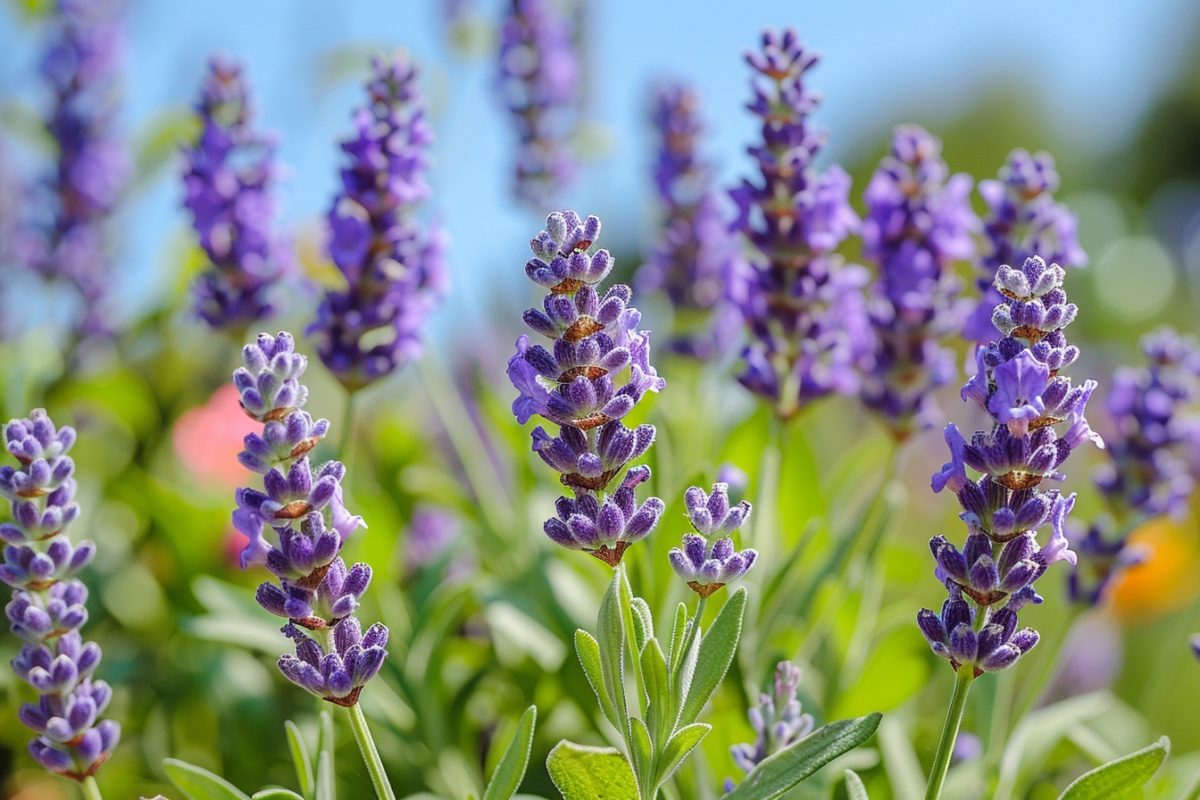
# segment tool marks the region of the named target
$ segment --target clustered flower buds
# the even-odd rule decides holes
[[[368,103],[354,115],[354,135],[341,143],[348,162],[341,171],[342,189],[328,215],[330,231],[329,255],[346,280],[346,289],[327,289],[310,329],[323,363],[348,390],[354,391],[386,376],[420,356],[422,327],[445,289],[444,236],[440,229],[422,230],[413,216],[430,191],[425,176],[432,137],[415,65],[402,51],[390,57],[371,60],[372,77],[367,85]]]
[[[40,694],[37,704],[24,704],[19,713],[21,721],[38,735],[29,745],[30,755],[49,771],[80,781],[94,774],[111,755],[119,740],[120,726],[114,721],[100,719],[113,694],[107,682],[92,679],[102,655],[98,644],[84,641],[79,631],[87,620],[87,587],[75,577],[95,555],[95,543],[86,540],[74,546],[66,536],[66,527],[80,515],[75,499],[74,463],[68,454],[77,436],[71,427],[56,428],[44,410],[36,408],[27,419],[12,419],[3,431],[7,450],[20,464],[0,467],[0,494],[11,502],[12,521],[0,525],[0,537],[5,542],[0,578],[14,590],[5,612],[12,632],[25,643],[11,663],[14,672]]]
[[[877,266],[879,274],[868,300],[868,310],[875,343],[862,381],[861,394],[866,405],[878,413],[898,439],[932,424],[936,411],[930,394],[957,375],[953,354],[938,341],[959,325],[955,299],[960,287],[953,273],[953,262],[971,257],[975,249],[972,234],[980,225],[970,206],[971,177],[961,173],[951,176],[941,154],[941,142],[918,125],[904,125],[895,130],[889,155],[882,160],[864,194],[868,213],[862,224],[863,257]]]
[[[600,220],[593,215],[583,220],[573,211],[550,214],[545,228],[531,242],[533,257],[526,265],[526,276],[548,291],[540,308],[530,308],[523,314],[527,327],[551,343],[549,349],[521,335],[506,372],[519,393],[512,411],[522,425],[536,414],[559,428],[555,437],[539,426],[532,431],[533,448],[573,493],[556,501],[556,516],[545,523],[545,533],[561,546],[586,551],[615,567],[628,545],[650,533],[664,509],[662,501],[653,497],[638,505],[634,489],[651,476],[648,466],[625,467],[646,453],[656,434],[651,424],[629,429],[622,422],[647,392],[659,392],[665,385],[650,362],[650,330],[638,330],[642,314],[630,304],[632,292],[628,285],[613,285],[601,295],[598,286],[612,270],[613,259],[607,250],[590,251],[600,234]],[[626,473],[614,491],[609,488],[624,469]]]
[[[731,282],[730,299],[738,307],[753,340],[742,352],[745,368],[739,379],[746,388],[773,403],[777,414],[787,420],[813,400],[833,392],[850,393],[857,391],[856,367],[870,340],[861,290],[869,276],[864,268],[846,265],[832,252],[860,224],[848,201],[850,177],[837,165],[820,172],[812,165],[826,138],[809,125],[809,116],[820,100],[805,84],[806,73],[818,63],[818,56],[803,46],[793,30],[763,33],[761,52],[749,52],[745,58],[756,74],[749,111],[761,119],[762,142],[748,149],[758,165],[759,179],[745,181],[730,193],[739,210],[734,224],[752,250],[749,262]]]
[[[196,109],[202,127],[197,142],[186,150],[187,170],[184,176],[185,205],[193,217],[193,225],[210,264],[194,283],[197,313],[209,326],[240,328],[270,315],[274,310],[267,294],[285,271],[287,252],[271,230],[276,205],[271,190],[277,176],[274,139],[253,129],[253,110],[241,66],[215,57],[211,62]]]
[[[1108,502],[1112,517],[1097,519],[1074,543],[1079,551],[1079,563],[1070,576],[1069,588],[1073,600],[1094,604],[1101,600],[1112,580],[1121,572],[1145,559],[1141,548],[1127,542],[1129,532],[1144,521],[1163,514],[1184,515],[1195,482],[1182,451],[1189,446],[1200,447],[1200,418],[1193,407],[1200,394],[1200,344],[1166,327],[1147,335],[1142,342],[1146,366],[1117,370],[1106,403],[1114,433],[1108,440],[1110,460],[1096,475],[1096,482]]]
[[[1070,267],[1083,267],[1088,260],[1078,241],[1075,216],[1066,206],[1055,201],[1054,196],[1060,182],[1053,157],[1044,151],[1032,155],[1021,148],[1010,153],[996,180],[980,180],[979,191],[988,209],[983,221],[988,250],[980,261],[980,272],[977,285],[980,295],[978,303],[965,321],[965,338],[983,344],[994,336],[991,320],[992,309],[1003,300],[993,284],[999,266],[1020,264],[1036,254],[1049,263]]]
[[[685,534],[680,548],[672,548],[667,554],[673,569],[700,598],[706,598],[727,584],[744,577],[759,555],[752,549],[736,551],[730,535],[739,529],[749,518],[752,506],[745,500],[731,507],[728,495],[728,484],[715,482],[709,495],[699,487],[690,487],[685,493],[685,501],[688,517],[696,533]],[[710,545],[708,539],[713,536],[721,536]]]
[[[977,373],[962,389],[963,400],[973,400],[994,420],[991,429],[977,431],[967,442],[954,425],[947,426],[945,436],[952,458],[931,481],[935,493],[948,488],[957,495],[969,533],[961,550],[941,535],[930,540],[938,578],[950,592],[940,614],[922,608],[917,623],[936,654],[948,659],[954,668],[972,667],[975,675],[1008,667],[1037,643],[1037,633],[1029,627],[1018,631],[1017,613],[1026,603],[1041,603],[1033,583],[1057,560],[1074,564],[1077,556],[1069,550],[1064,528],[1075,497],[1044,488],[1047,482],[1064,480],[1060,469],[1075,448],[1088,441],[1103,446],[1099,436],[1092,432],[1083,413],[1096,384],[1093,380],[1076,386],[1061,372],[1076,361],[1080,350],[1066,341],[1063,329],[1078,313],[1063,290],[1064,269],[1034,256],[1017,269],[1001,265],[994,284],[1004,299],[991,316],[1002,336],[977,351]],[[1037,531],[1048,523],[1053,534],[1045,545],[1038,544]],[[981,473],[979,480],[968,478],[966,467]]]
[[[498,91],[515,125],[517,141],[514,175],[514,195],[523,203],[540,210],[573,178],[576,168],[571,152],[570,139],[576,126],[578,89],[581,81],[581,65],[576,43],[576,21],[564,6],[554,0],[509,0],[505,18],[501,26],[498,59]]]
[[[775,670],[772,691],[760,693],[757,705],[749,709],[748,715],[751,726],[757,735],[754,744],[740,744],[732,746],[732,753],[735,763],[747,775],[767,757],[808,736],[814,728],[813,716],[802,712],[802,706],[797,696],[797,692],[801,677],[801,669],[787,660],[778,664]]]
[[[339,555],[347,538],[363,524],[362,518],[351,514],[344,505],[341,482],[346,471],[342,463],[331,460],[314,469],[308,456],[330,429],[325,419],[315,421],[302,408],[309,393],[301,381],[308,359],[295,351],[292,335],[282,332],[273,337],[264,333],[243,349],[243,365],[232,375],[245,414],[264,424],[262,431],[248,434],[238,460],[248,469],[263,476],[263,488],[238,488],[233,523],[249,540],[241,555],[242,566],[264,565],[278,580],[261,583],[255,597],[262,608],[289,621],[282,631],[296,643],[296,655],[284,654],[277,666],[289,680],[330,702],[345,706],[355,705],[362,687],[378,672],[386,656],[387,628],[378,623],[363,634],[354,613],[371,580],[371,567],[361,562],[348,567]]]
[[[639,291],[663,291],[676,311],[674,330],[666,346],[675,353],[702,359],[712,359],[726,351],[738,331],[738,311],[725,301],[726,285],[736,264],[737,255],[712,178],[712,166],[700,156],[699,145],[703,127],[699,117],[700,96],[694,88],[680,82],[661,86],[655,93],[652,118],[659,143],[653,181],[664,213],[657,240],[636,277]]]

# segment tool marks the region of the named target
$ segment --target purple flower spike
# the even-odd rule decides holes
[[[289,624],[281,630],[295,642],[296,655],[286,654],[279,658],[278,667],[286,678],[307,691],[329,702],[346,707],[355,706],[364,685],[377,674],[387,656],[388,629],[381,622],[371,626],[364,634],[357,619],[350,615],[334,625],[330,638],[330,644],[324,648],[297,627]]]
[[[367,87],[368,104],[354,114],[354,134],[341,144],[347,162],[341,171],[341,189],[328,215],[330,231],[329,254],[345,279],[346,288],[327,290],[308,331],[317,340],[317,351],[326,367],[351,393],[384,377],[419,357],[422,348],[421,335],[423,326],[445,290],[445,236],[439,228],[424,230],[415,220],[417,209],[430,193],[425,177],[432,138],[415,64],[401,52],[390,56],[371,60],[372,75]]]
[[[1067,342],[1063,329],[1075,318],[1075,306],[1068,303],[1062,285],[1065,270],[1034,255],[1017,270],[1001,265],[994,282],[1003,300],[991,316],[1001,336],[977,350],[978,372],[963,389],[963,399],[975,402],[991,415],[991,425],[965,440],[953,424],[946,427],[946,440],[952,459],[931,479],[934,492],[949,488],[958,498],[968,533],[961,551],[941,535],[930,540],[937,579],[950,593],[940,616],[926,609],[918,613],[917,624],[933,650],[957,669],[968,665],[976,675],[1010,667],[1038,641],[1033,629],[1017,630],[1017,612],[1028,603],[1041,603],[1033,584],[1058,560],[1074,566],[1078,556],[1069,546],[1065,525],[1076,497],[1043,488],[1046,481],[1066,479],[1061,470],[1073,450],[1087,440],[1103,445],[1086,424],[1085,406],[1096,385],[1092,380],[1076,385],[1060,370],[1076,361],[1079,350]],[[1052,536],[1040,546],[1037,534],[1048,522]],[[969,478],[967,468],[982,474],[978,479]]]
[[[656,431],[651,424],[628,428],[622,421],[648,393],[659,393],[666,385],[650,361],[650,331],[640,329],[641,313],[631,305],[633,290],[619,283],[602,292],[597,285],[612,271],[613,259],[606,249],[592,250],[600,234],[600,219],[567,211],[550,214],[543,230],[529,242],[533,257],[525,264],[526,277],[547,291],[540,308],[528,308],[523,316],[526,325],[546,343],[535,344],[521,335],[506,371],[518,394],[511,409],[522,425],[536,414],[558,428],[556,436],[539,426],[532,431],[532,448],[574,494],[558,499],[556,516],[543,526],[550,539],[563,546],[587,552],[615,567],[628,545],[650,532],[664,509],[662,501],[652,497],[638,507],[633,488],[650,477],[648,467],[630,467],[618,489],[610,491],[611,484],[631,462],[642,457],[653,443]]]
[[[837,165],[820,172],[812,165],[825,141],[825,133],[812,128],[809,119],[819,100],[805,84],[808,71],[819,61],[816,55],[802,45],[793,30],[764,32],[760,51],[748,53],[745,59],[755,73],[749,110],[761,120],[761,141],[748,150],[757,163],[757,176],[729,192],[739,211],[733,225],[752,250],[748,264],[741,265],[729,279],[728,300],[738,309],[752,339],[741,355],[746,367],[738,379],[748,389],[772,403],[779,418],[790,419],[813,400],[832,393],[857,392],[856,367],[866,355],[871,337],[862,291],[868,276],[863,267],[846,265],[832,252],[860,223],[849,203],[850,177]]]
[[[17,470],[7,465],[0,469],[0,488],[11,503],[13,522],[0,525],[0,532],[6,542],[0,567],[0,579],[15,589],[4,610],[11,632],[25,642],[11,664],[15,674],[38,692],[38,703],[23,706],[18,717],[38,736],[28,745],[31,756],[50,771],[81,781],[95,773],[111,754],[120,736],[117,723],[99,719],[112,695],[108,684],[91,678],[102,658],[98,644],[84,641],[79,631],[88,619],[86,586],[74,577],[94,558],[95,544],[87,540],[74,547],[64,531],[79,513],[74,499],[73,461],[67,454],[76,440],[75,431],[68,427],[56,428],[44,410],[37,409],[26,419],[11,420],[3,431],[7,450],[19,463]]]
[[[689,519],[695,530],[703,536],[707,537],[719,534],[728,534],[737,530],[745,524],[752,511],[750,503],[744,500],[731,507],[728,495],[729,486],[725,483],[713,483],[711,494],[707,494],[699,487],[690,487],[685,493],[685,504]]]
[[[941,155],[941,142],[919,126],[907,125],[895,129],[890,154],[882,160],[864,194],[868,213],[862,224],[864,257],[878,267],[878,278],[867,301],[875,344],[860,389],[865,404],[880,415],[895,437],[903,439],[915,430],[931,427],[936,412],[930,394],[953,379],[956,371],[952,354],[939,342],[951,329],[956,329],[960,315],[955,300],[960,288],[953,274],[954,261],[970,258],[974,251],[972,234],[981,227],[970,206],[971,178],[964,174],[951,175]]]
[[[681,548],[672,548],[668,554],[672,568],[700,597],[706,598],[727,584],[739,579],[747,573],[757,558],[757,552],[752,549],[736,551],[731,539],[723,538],[708,546],[704,537],[694,534],[685,534]]]
[[[575,40],[584,32],[577,29],[581,19],[553,0],[509,0],[500,32],[497,84],[500,96],[513,121],[517,137],[513,190],[516,198],[530,207],[541,210],[572,180],[576,171],[569,140],[578,123],[577,95],[581,80],[581,64]]]
[[[281,332],[273,337],[265,333],[259,334],[256,341],[245,346],[242,353],[243,365],[233,373],[233,382],[239,392],[241,406],[248,416],[261,422],[282,420],[307,402],[307,389],[299,380],[307,367],[307,357],[295,352],[293,336],[287,332]]]
[[[185,151],[188,167],[183,179],[186,207],[192,215],[194,227],[210,264],[195,282],[196,313],[210,326],[239,328],[271,315],[274,310],[268,295],[289,266],[287,249],[272,232],[275,203],[271,191],[278,174],[274,161],[275,139],[253,130],[253,111],[240,65],[216,58],[212,60],[195,109],[202,127],[197,141]]]
[[[748,715],[751,726],[757,735],[754,744],[741,744],[733,746],[732,753],[735,762],[744,773],[748,774],[767,757],[808,736],[814,728],[813,716],[803,712],[797,693],[801,678],[800,668],[785,660],[777,665],[771,691],[760,693],[758,704],[750,709]]]

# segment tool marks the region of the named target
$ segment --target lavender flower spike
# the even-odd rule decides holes
[[[573,178],[576,169],[570,150],[570,138],[577,122],[575,104],[581,77],[581,65],[575,42],[578,32],[570,13],[554,0],[509,0],[501,28],[498,58],[498,92],[512,118],[518,136],[514,175],[514,193],[518,200],[535,209],[543,209],[558,191]]]
[[[801,44],[794,30],[763,33],[761,51],[747,54],[746,60],[756,74],[749,110],[761,120],[762,141],[748,150],[757,163],[759,177],[748,179],[730,193],[739,211],[733,225],[752,250],[749,264],[730,281],[729,298],[739,310],[753,340],[742,352],[745,368],[738,380],[748,389],[773,403],[778,417],[790,419],[813,400],[834,392],[851,393],[857,389],[855,368],[869,345],[869,331],[861,290],[869,278],[863,267],[845,265],[832,252],[860,224],[848,201],[850,178],[838,165],[819,173],[813,163],[826,138],[811,126],[808,118],[820,100],[804,83],[808,72],[819,59]]]
[[[25,642],[10,664],[17,676],[39,692],[38,703],[23,705],[18,716],[38,736],[28,745],[31,756],[49,771],[80,781],[94,775],[117,747],[121,727],[114,721],[100,719],[113,693],[106,682],[92,678],[102,656],[98,644],[84,641],[79,630],[87,621],[87,587],[75,577],[93,558],[96,546],[89,540],[73,546],[64,531],[80,512],[75,497],[74,464],[68,453],[77,438],[72,427],[56,428],[43,409],[35,409],[28,418],[11,420],[3,430],[7,450],[18,462],[18,467],[0,466],[0,492],[11,504],[12,521],[0,525],[0,536],[5,542],[0,578],[14,590],[4,611],[12,632]]]
[[[752,509],[746,500],[730,508],[727,484],[715,483],[711,494],[706,494],[700,487],[690,487],[685,494],[685,503],[689,519],[697,533],[684,535],[681,548],[672,548],[668,554],[672,569],[702,598],[707,598],[725,585],[743,577],[753,565],[758,556],[756,550],[735,551],[732,539],[727,536],[718,539],[710,546],[705,538],[718,534],[732,534],[748,520]]]
[[[662,291],[674,306],[676,317],[673,333],[666,346],[673,352],[701,359],[715,358],[727,350],[737,332],[739,313],[725,301],[725,286],[734,269],[737,256],[734,241],[727,228],[720,199],[713,187],[713,168],[698,153],[703,126],[699,118],[699,95],[694,88],[680,82],[661,86],[655,94],[652,116],[659,144],[653,179],[664,214],[659,234],[645,264],[637,272],[638,291]]]
[[[315,339],[322,362],[351,393],[386,376],[417,358],[421,351],[421,330],[445,289],[444,236],[440,229],[422,230],[415,219],[416,209],[430,194],[425,176],[432,137],[414,63],[401,51],[391,56],[373,58],[367,90],[368,104],[354,114],[354,135],[340,144],[347,161],[340,173],[342,188],[329,213],[329,254],[347,282],[343,290],[327,290],[308,331]]]
[[[609,491],[613,480],[652,445],[656,431],[650,424],[628,429],[621,421],[648,392],[657,392],[666,386],[650,362],[650,330],[640,330],[641,313],[631,305],[632,290],[626,285],[612,285],[601,296],[598,286],[612,270],[613,259],[607,250],[591,250],[600,233],[600,220],[593,216],[583,220],[573,211],[550,214],[545,228],[531,242],[533,257],[526,263],[526,276],[548,290],[541,307],[526,310],[523,321],[536,334],[549,341],[549,349],[521,335],[506,372],[519,394],[512,409],[521,425],[537,414],[558,429],[554,437],[539,425],[532,433],[533,448],[573,494],[557,500],[557,516],[545,522],[545,533],[558,544],[587,552],[616,567],[628,545],[648,534],[656,525],[665,505],[653,496],[638,506],[634,489],[651,476],[648,466],[629,467],[617,489]]]
[[[202,129],[196,142],[186,150],[187,170],[184,176],[185,205],[193,217],[193,225],[211,265],[195,281],[196,312],[209,326],[239,328],[270,315],[274,311],[268,295],[285,270],[287,253],[271,229],[276,204],[270,190],[277,177],[274,159],[275,141],[253,129],[253,110],[240,65],[217,58],[212,59],[196,108]]]
[[[936,413],[930,394],[955,376],[954,355],[938,341],[960,324],[955,299],[960,287],[953,273],[953,262],[971,257],[974,247],[972,235],[980,225],[970,207],[971,178],[963,173],[951,176],[941,155],[941,142],[919,126],[905,124],[894,131],[890,154],[881,162],[864,194],[868,212],[862,226],[864,258],[877,266],[879,275],[867,302],[875,343],[860,389],[865,405],[877,412],[896,438],[903,439],[916,429],[929,428]]]
[[[992,428],[975,432],[968,442],[952,424],[945,431],[952,458],[932,480],[934,491],[949,489],[957,495],[968,534],[961,550],[941,535],[930,540],[938,578],[949,592],[940,614],[923,608],[916,621],[934,652],[949,661],[955,670],[969,666],[974,675],[1007,668],[1038,642],[1036,630],[1018,628],[1018,612],[1024,604],[1042,602],[1033,585],[1054,561],[1076,564],[1076,554],[1069,550],[1064,528],[1075,497],[1044,488],[1047,482],[1065,480],[1061,469],[1073,450],[1088,441],[1102,445],[1084,418],[1086,404],[1096,385],[1092,380],[1076,386],[1064,372],[1079,356],[1078,348],[1068,343],[1063,330],[1078,313],[1063,291],[1064,269],[1034,256],[1017,269],[1001,265],[994,286],[1005,299],[991,315],[1002,336],[978,350],[978,372],[963,389],[963,397],[979,404],[992,417]],[[1045,544],[1038,543],[1037,531],[1048,524],[1053,534]],[[978,480],[969,478],[967,468],[982,474]]]
[[[237,489],[233,524],[250,539],[242,555],[242,565],[263,564],[277,579],[260,584],[255,598],[263,609],[289,621],[282,631],[295,642],[296,655],[283,655],[278,665],[285,677],[323,699],[342,706],[354,706],[364,684],[377,673],[386,655],[387,628],[377,623],[364,634],[354,614],[372,578],[370,566],[360,562],[348,568],[340,555],[346,539],[365,523],[345,508],[341,483],[346,468],[334,460],[313,469],[308,454],[330,430],[325,419],[314,421],[302,408],[309,394],[301,381],[308,359],[295,351],[292,336],[284,331],[273,337],[265,333],[243,350],[244,365],[233,374],[246,415],[265,424],[262,433],[248,434],[239,461],[262,477],[262,488],[248,487]]]
[[[790,662],[784,661],[778,664],[775,670],[772,691],[760,693],[758,705],[749,709],[748,717],[757,737],[754,743],[733,745],[732,752],[734,761],[743,772],[748,774],[767,757],[808,736],[814,728],[814,721],[811,715],[803,713],[797,692],[801,677],[801,669]]]

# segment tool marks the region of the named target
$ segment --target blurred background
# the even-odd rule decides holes
[[[226,386],[242,340],[211,331],[191,314],[187,286],[204,262],[183,206],[181,147],[196,135],[192,107],[212,54],[243,62],[261,128],[277,132],[282,165],[279,225],[293,240],[298,260],[281,313],[264,327],[303,332],[325,286],[339,279],[323,248],[341,153],[371,53],[405,47],[419,63],[435,135],[424,216],[447,229],[450,291],[427,325],[422,360],[362,392],[347,460],[349,503],[371,526],[347,551],[377,569],[364,616],[393,627],[393,658],[363,699],[399,793],[459,798],[478,790],[525,704],[541,709],[528,793],[555,797],[540,761],[560,737],[598,743],[605,737],[568,643],[574,627],[590,627],[605,577],[597,562],[552,548],[540,532],[558,488],[507,411],[513,393],[503,372],[523,309],[538,298],[523,274],[528,242],[552,207],[533,211],[511,200],[512,129],[496,89],[497,30],[509,4],[494,0],[328,3],[306,0],[176,4],[129,0],[119,12],[125,38],[116,129],[133,156],[134,175],[113,214],[110,302],[114,341],[79,344],[64,333],[80,301],[11,259],[0,262],[0,407],[7,419],[40,405],[79,430],[80,531],[99,542],[88,636],[101,642],[125,739],[100,779],[108,797],[173,795],[158,763],[169,754],[220,772],[248,793],[268,782],[292,785],[282,721],[290,718],[315,737],[317,705],[275,674],[279,626],[252,601],[259,576],[237,570],[238,542],[228,523],[233,489],[247,478],[233,457],[250,426]],[[824,58],[812,78],[825,100],[815,119],[830,132],[824,157],[852,174],[855,208],[896,124],[916,121],[941,137],[951,171],[992,178],[1014,147],[1053,153],[1063,182],[1056,197],[1076,213],[1088,268],[1071,272],[1067,287],[1082,313],[1070,331],[1085,353],[1075,372],[1106,382],[1118,365],[1139,363],[1138,337],[1164,323],[1195,334],[1200,303],[1200,6],[1186,0],[1112,0],[1088,5],[1048,0],[970,6],[946,0],[918,4],[749,2],[707,5],[614,1],[581,4],[579,112],[569,145],[583,166],[554,205],[600,215],[621,276],[631,276],[655,238],[660,217],[652,180],[651,88],[667,78],[697,86],[717,185],[730,188],[752,168],[744,147],[757,137],[743,56],[765,26],[793,26]],[[744,710],[782,657],[805,666],[805,707],[822,721],[878,709],[888,717],[875,745],[853,756],[874,797],[906,797],[931,757],[952,677],[911,624],[916,608],[941,602],[925,543],[934,532],[957,533],[954,501],[928,493],[928,477],[945,459],[939,431],[918,435],[900,447],[832,401],[779,431],[733,377],[729,362],[706,366],[659,355],[668,388],[638,411],[659,426],[653,491],[668,500],[667,518],[631,566],[656,611],[682,599],[663,557],[682,531],[680,496],[689,483],[710,483],[725,464],[744,471],[751,499],[767,442],[783,450],[779,496],[771,499],[781,554],[804,539],[803,557],[750,581],[760,616],[713,710],[717,728],[679,788],[683,797],[710,797],[735,770],[727,747],[752,738]],[[1098,609],[1071,607],[1060,575],[1042,579],[1047,602],[1028,614],[1044,645],[978,693],[966,726],[983,741],[967,786],[1004,784],[1012,796],[1044,797],[1104,754],[1125,752],[1168,733],[1175,755],[1154,796],[1173,797],[1200,767],[1195,709],[1200,669],[1181,642],[1200,627],[1200,539],[1193,519],[1159,519],[1143,534],[1155,555],[1125,577]],[[55,15],[50,0],[7,0],[0,12],[0,214],[16,217],[27,185],[49,169],[54,152],[42,122],[53,99],[38,71]],[[29,760],[15,712],[28,689],[5,669],[0,685],[0,789],[24,800],[73,797],[74,788],[45,776]],[[340,421],[346,394],[314,358],[308,374],[313,415]],[[1087,523],[1103,506],[1089,476],[1099,453],[1072,463],[1077,519]],[[344,797],[366,796],[367,782],[345,731],[338,768]],[[650,328],[670,327],[669,305],[653,294],[638,299]],[[940,402],[949,422],[976,422],[952,386]],[[856,546],[831,563],[846,535],[876,525],[878,546]],[[1009,756],[1016,740],[1041,760],[1013,775]],[[796,796],[843,796],[834,775]],[[1076,703],[1043,718],[1028,716],[1067,696]],[[13,636],[0,636],[0,661],[16,652]]]

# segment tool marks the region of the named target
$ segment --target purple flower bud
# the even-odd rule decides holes
[[[793,664],[785,661],[777,665],[771,690],[760,695],[758,704],[748,710],[748,715],[757,740],[752,744],[739,744],[732,748],[733,757],[741,770],[748,774],[767,757],[808,736],[815,726],[812,715],[802,713],[802,707],[797,695],[801,677],[800,669]]]
[[[685,534],[680,548],[673,548],[667,553],[672,569],[702,598],[707,597],[725,585],[745,576],[757,558],[757,552],[752,549],[736,551],[730,538],[719,539],[709,547],[704,537],[696,534]]]

